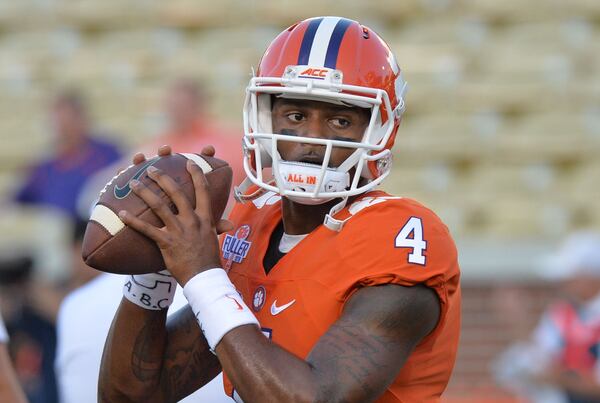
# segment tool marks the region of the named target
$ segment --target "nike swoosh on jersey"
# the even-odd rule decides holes
[[[282,312],[293,304],[295,303],[295,299],[288,303],[278,307],[276,304],[277,304],[277,300],[275,300],[271,306],[270,311],[273,316],[280,314]]]
[[[129,195],[131,192],[130,184],[131,180],[138,180],[146,170],[149,167],[157,162],[158,162],[158,158],[154,158],[146,162],[136,173],[131,177],[123,187],[120,187],[115,184],[114,191],[114,196],[118,199],[122,199]]]

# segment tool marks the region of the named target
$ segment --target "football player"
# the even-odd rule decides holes
[[[195,185],[196,207],[192,207],[172,178],[150,167],[149,174],[177,206],[175,215],[166,203],[139,182],[132,184],[136,194],[145,200],[166,225],[157,229],[125,211],[119,213],[123,222],[158,242],[169,272],[134,276],[124,289],[124,297],[105,346],[99,391],[102,401],[175,401],[195,391],[223,370],[227,393],[240,402],[330,401],[438,402],[448,382],[455,361],[460,325],[460,288],[456,248],[447,228],[432,211],[413,200],[392,196],[374,188],[391,172],[391,149],[403,114],[406,85],[393,53],[378,34],[355,21],[335,16],[306,19],[286,29],[270,44],[248,86],[244,109],[244,165],[248,180],[236,191],[239,201],[227,221],[212,222],[207,184],[198,165],[187,165]],[[152,310],[153,302],[171,298],[165,283],[168,276],[183,286],[189,305],[167,322],[164,310]],[[143,162],[144,155],[136,155],[134,163]],[[144,303],[134,296],[144,294]],[[167,146],[159,154],[170,154]]]

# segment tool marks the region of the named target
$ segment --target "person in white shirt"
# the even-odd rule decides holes
[[[9,339],[1,314],[0,317],[0,402],[26,403],[25,395],[18,382],[12,366],[7,347]]]

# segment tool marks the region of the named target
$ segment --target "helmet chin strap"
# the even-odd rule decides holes
[[[340,202],[334,205],[326,215],[323,224],[329,229],[333,231],[339,232],[342,228],[347,219],[343,220],[339,220],[334,217],[337,213],[344,209],[348,201],[348,197],[345,197],[340,200]],[[318,199],[317,203],[317,199],[313,199],[301,198],[285,196],[290,200],[297,203],[305,205],[319,205],[327,202],[334,199],[333,198],[323,199]],[[311,202],[313,200],[316,202]]]
[[[259,197],[263,194],[268,191],[263,188],[259,188],[253,192],[249,194],[247,194],[248,189],[254,184],[250,179],[246,177],[239,186],[234,186],[234,196],[235,200],[239,203],[243,203],[247,201],[253,200]],[[274,182],[269,182],[270,185]]]
[[[332,207],[329,212],[325,217],[323,225],[329,229],[333,231],[340,232],[347,219],[343,220],[339,220],[332,217],[342,210],[343,210],[347,203],[349,197],[345,197],[337,204]]]

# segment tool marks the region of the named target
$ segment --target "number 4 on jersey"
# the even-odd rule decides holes
[[[427,247],[427,241],[423,240],[423,231],[421,218],[416,217],[411,217],[395,237],[395,248],[411,248],[412,252],[408,254],[408,262],[413,264],[426,265],[426,258],[423,254]]]

